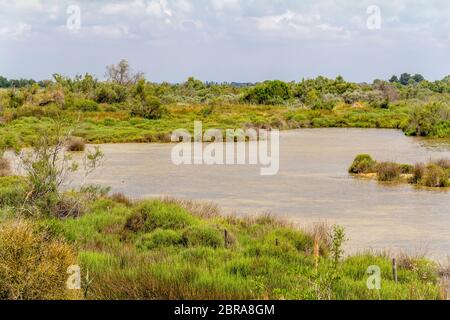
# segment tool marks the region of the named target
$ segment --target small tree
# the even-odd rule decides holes
[[[106,76],[109,81],[115,82],[124,85],[132,84],[144,78],[144,74],[142,72],[138,72],[134,74],[133,73],[129,64],[128,60],[122,59],[118,64],[114,64],[107,67]]]
[[[24,202],[22,209],[27,212],[33,214],[29,206],[37,208],[39,212],[58,214],[57,209],[64,200],[64,194],[60,192],[62,185],[67,182],[70,174],[79,171],[79,163],[73,160],[70,153],[66,152],[66,148],[71,138],[73,130],[64,129],[63,123],[57,120],[51,128],[42,129],[34,142],[31,149],[16,152],[23,170],[26,174],[31,188]],[[87,178],[98,166],[103,156],[103,154],[97,146],[93,151],[88,151],[83,160],[84,171],[82,186],[85,184]],[[72,203],[73,208],[68,208],[65,203],[65,215],[70,215],[79,205],[79,203]]]

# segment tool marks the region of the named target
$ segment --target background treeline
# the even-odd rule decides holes
[[[176,115],[172,113],[184,106],[185,113],[193,112],[192,116],[208,117],[214,114],[220,118],[220,111],[231,110],[238,113],[249,115],[244,119],[237,119],[232,124],[236,126],[251,125],[285,128],[300,127],[374,127],[403,129],[408,135],[443,137],[450,137],[450,75],[439,81],[429,81],[419,74],[412,75],[407,73],[392,77],[389,81],[375,80],[372,84],[347,82],[339,75],[335,80],[320,76],[314,79],[304,79],[298,82],[268,81],[254,84],[248,83],[223,83],[203,82],[192,77],[181,83],[155,83],[145,80],[143,74],[132,70],[125,59],[118,63],[107,67],[106,80],[102,81],[89,74],[70,78],[56,73],[51,80],[37,82],[33,80],[10,80],[0,77],[0,118],[0,122],[7,123],[23,118],[52,118],[63,113],[68,114],[76,112],[85,114],[85,118],[94,113],[102,113],[104,118],[127,120],[133,118],[151,120],[158,120],[163,118],[167,119],[167,132],[175,126],[174,118],[182,116],[182,111]],[[93,139],[98,142],[114,142],[110,139]],[[136,119],[127,124],[136,127]],[[260,109],[248,109],[252,105]],[[261,113],[261,107],[268,112]],[[256,110],[262,114],[254,115]]]

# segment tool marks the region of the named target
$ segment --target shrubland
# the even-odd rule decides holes
[[[217,127],[236,128],[252,127],[285,129],[327,127],[387,128],[403,129],[407,135],[443,138],[450,137],[450,77],[431,82],[418,75],[405,75],[394,77],[389,81],[375,80],[372,84],[347,82],[341,76],[334,79],[320,77],[293,82],[269,81],[253,84],[203,82],[192,77],[180,84],[154,83],[146,80],[141,73],[133,73],[126,60],[107,68],[108,78],[103,82],[88,74],[71,78],[55,74],[52,80],[39,81],[2,79],[0,91],[0,146],[17,148],[27,146],[37,133],[37,128],[44,127],[60,118],[66,119],[68,126],[80,121],[80,127],[73,133],[88,143],[119,142],[168,142],[167,136],[176,129],[182,128],[191,129],[193,120],[202,120],[205,128]]]

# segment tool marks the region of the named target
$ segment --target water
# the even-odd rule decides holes
[[[450,156],[450,143],[428,143],[423,140],[405,137],[402,132],[393,130],[365,129],[309,129],[294,131],[282,132],[280,150],[280,173],[275,176],[261,177],[258,166],[174,166],[170,159],[172,145],[149,144],[102,145],[106,160],[102,168],[95,173],[90,182],[111,186],[113,190],[137,198],[157,197],[167,195],[179,198],[212,201],[220,205],[225,213],[252,214],[269,211],[301,225],[324,221],[344,226],[349,240],[346,248],[355,251],[371,248],[376,249],[406,250],[411,253],[425,252],[430,256],[441,260],[450,255],[450,191],[433,191],[415,188],[408,185],[381,185],[374,181],[357,179],[348,175],[347,170],[356,155],[362,153],[368,153],[378,160],[387,160],[404,163],[413,163]]]

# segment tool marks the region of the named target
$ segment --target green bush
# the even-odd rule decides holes
[[[98,103],[92,100],[87,99],[84,99],[80,100],[76,100],[74,103],[74,108],[77,110],[85,112],[94,112],[99,110],[99,108]]]
[[[375,172],[376,162],[377,161],[373,160],[371,156],[366,154],[361,154],[356,157],[351,166],[349,169],[349,173],[356,174],[360,174],[371,173]]]
[[[161,119],[167,111],[162,105],[161,101],[157,98],[153,96],[147,95],[144,101],[135,100],[134,104],[131,111],[131,115],[140,117],[151,120]]]
[[[183,244],[183,240],[181,235],[178,231],[170,230],[157,229],[150,233],[145,234],[138,240],[138,247],[142,249],[149,250],[157,248],[162,247],[178,246]]]
[[[376,167],[377,179],[380,181],[386,182],[398,180],[400,178],[401,170],[400,165],[397,164],[392,162],[380,162],[382,163],[378,163]]]
[[[247,92],[243,98],[243,101],[258,104],[281,104],[290,98],[291,94],[289,86],[284,82],[276,80],[274,81],[267,81],[252,88]]]
[[[190,227],[183,232],[183,241],[185,245],[189,247],[194,246],[199,246],[210,247],[215,248],[224,247],[224,237],[222,233],[218,230],[204,225],[194,226]]]

